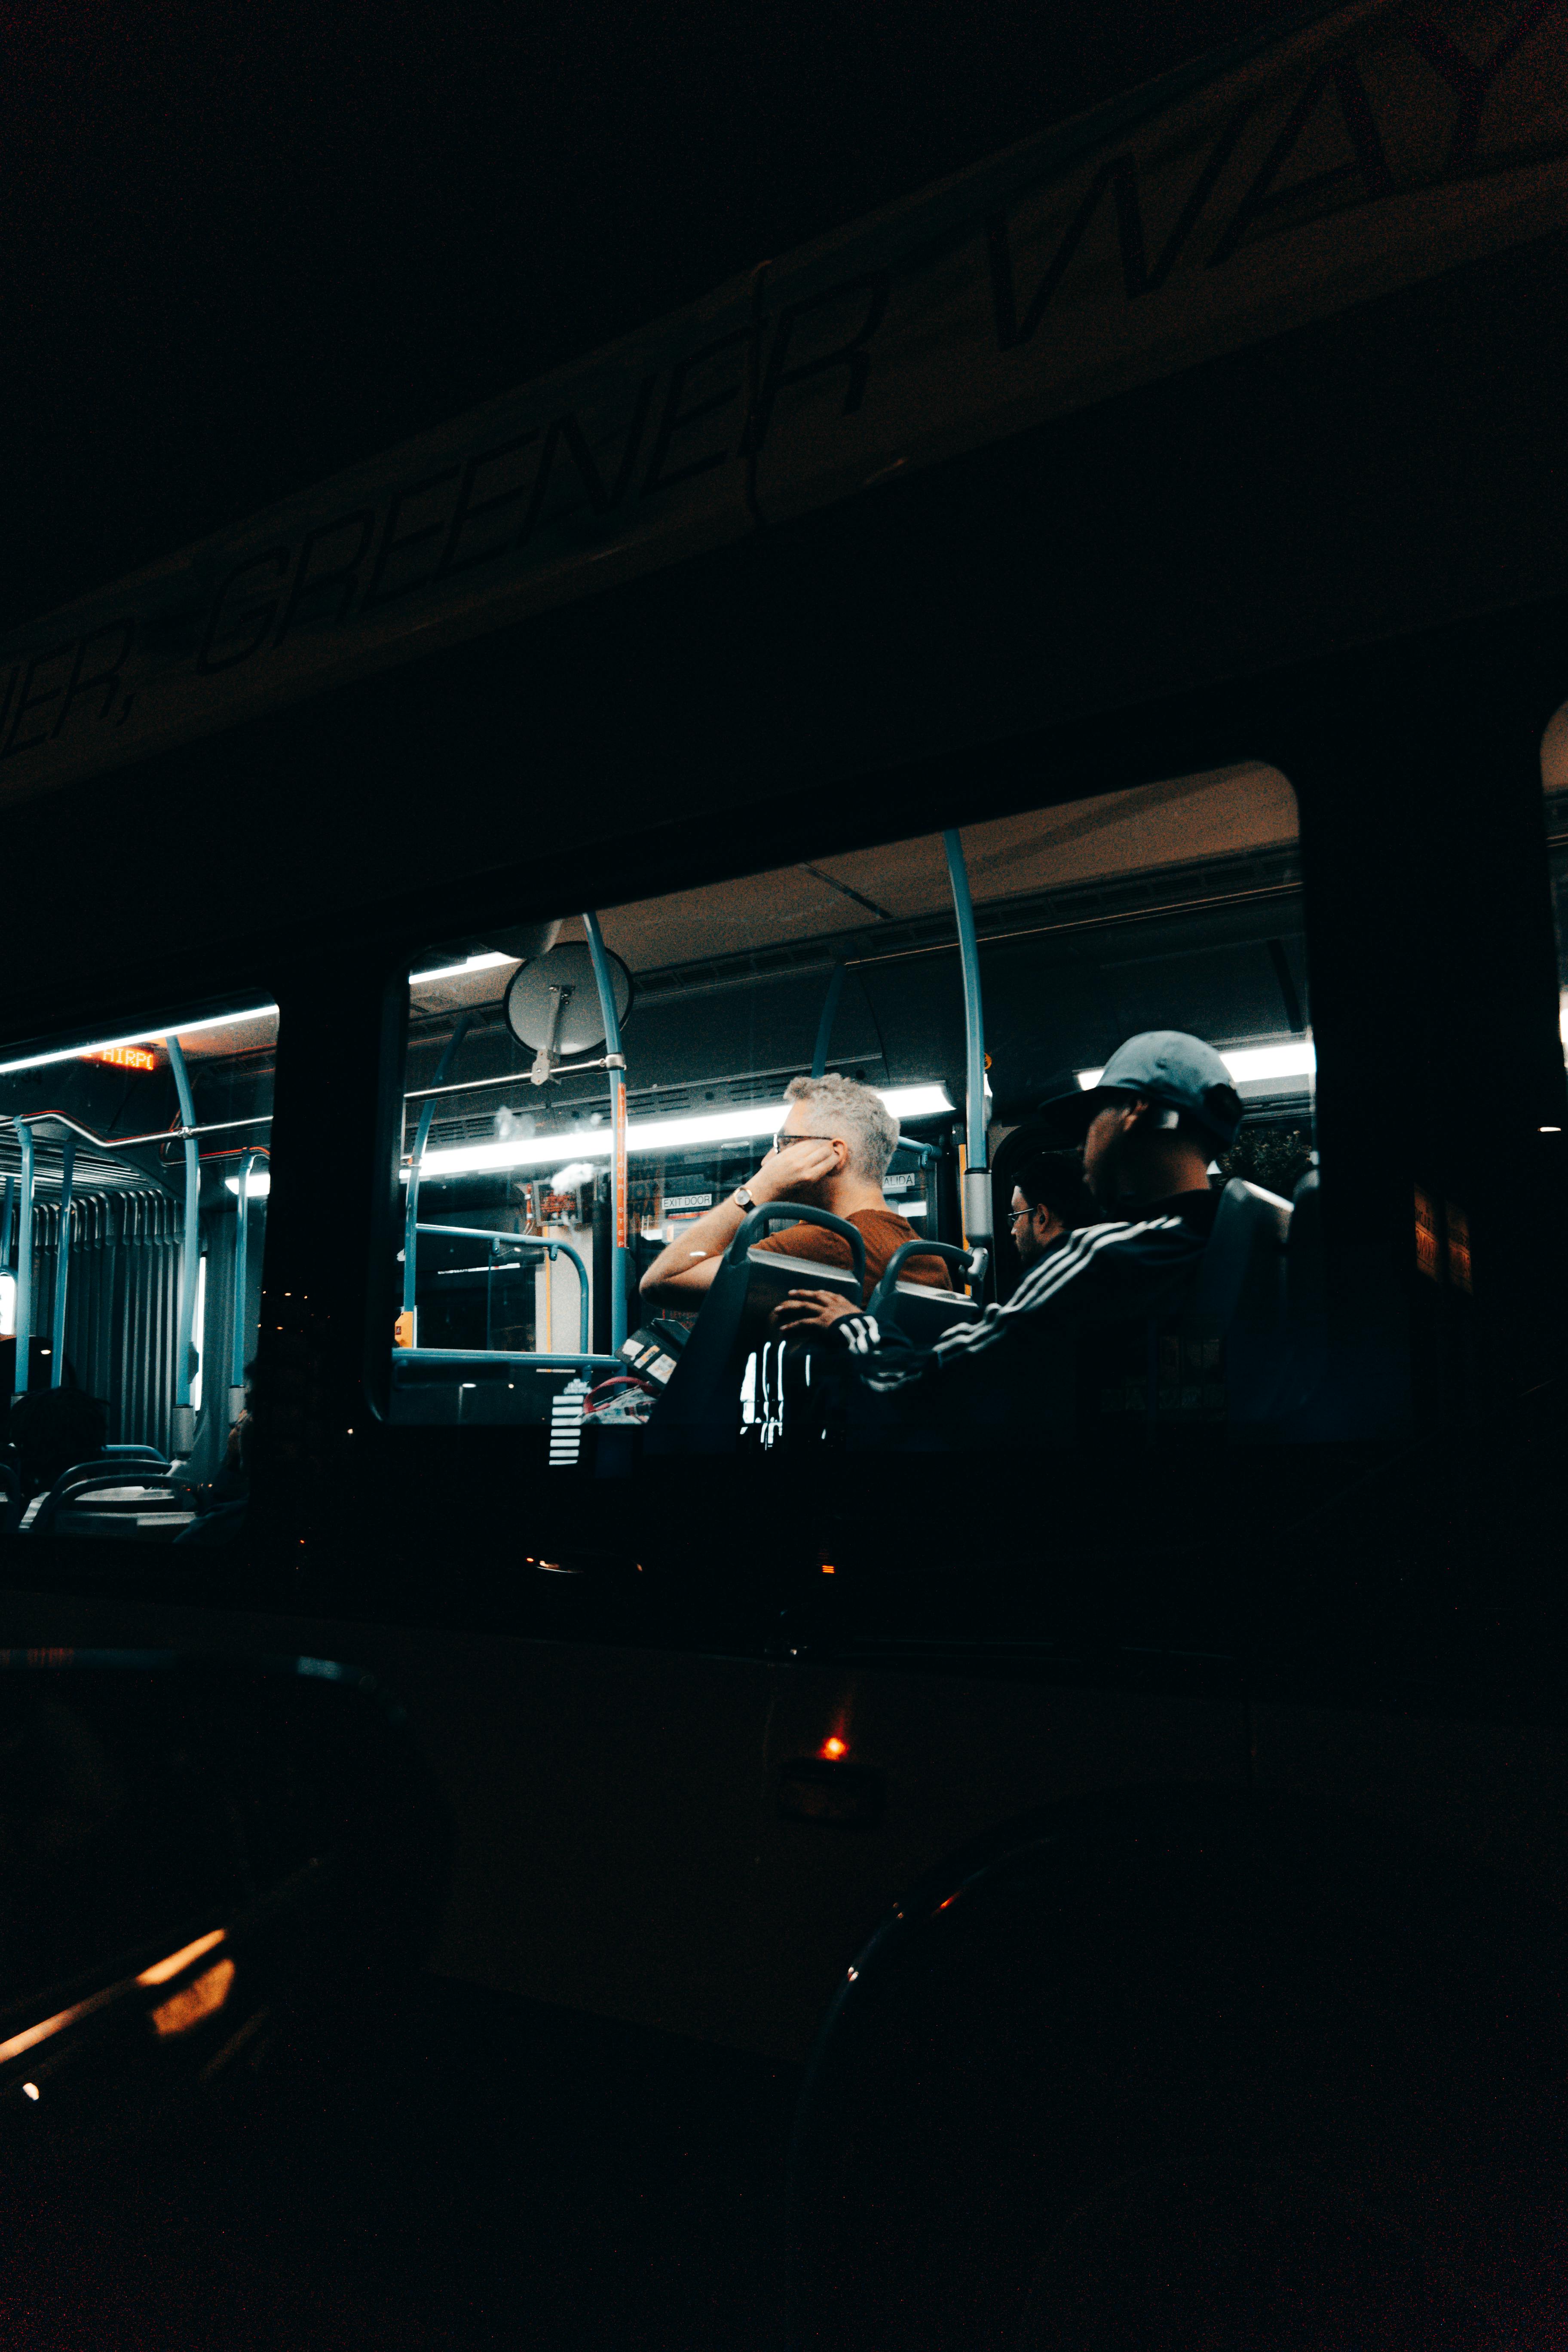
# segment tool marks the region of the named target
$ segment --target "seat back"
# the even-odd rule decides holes
[[[1224,1189],[1188,1313],[1197,1324],[1215,1330],[1225,1339],[1226,1418],[1232,1429],[1272,1419],[1289,1349],[1286,1305],[1286,1256],[1293,1204],[1249,1182],[1233,1178]]]
[[[985,1269],[986,1254],[918,1237],[901,1244],[894,1254],[867,1307],[879,1321],[893,1324],[916,1346],[929,1347],[953,1327],[979,1320],[982,1311],[980,1301],[956,1289],[944,1290],[927,1284],[898,1279],[906,1262],[918,1257],[941,1257],[978,1283]]]
[[[778,1277],[779,1254],[762,1252],[754,1264],[752,1248],[769,1225],[805,1223],[820,1226],[843,1237],[850,1246],[851,1271],[813,1263],[800,1281],[860,1301],[864,1296],[865,1244],[858,1228],[826,1211],[781,1201],[752,1210],[742,1221],[702,1301],[695,1325],[643,1432],[646,1454],[728,1452],[734,1446],[741,1377],[747,1348],[746,1308],[757,1283]]]
[[[1328,1355],[1326,1272],[1320,1171],[1311,1168],[1296,1186],[1286,1256],[1287,1354],[1275,1402],[1280,1415],[1295,1412],[1308,1402],[1324,1378]]]
[[[151,1498],[174,1499],[179,1490],[174,1472],[167,1465],[122,1455],[117,1458],[100,1458],[72,1465],[58,1475],[39,1504],[26,1530],[31,1535],[49,1535],[62,1507],[70,1507],[92,1496],[118,1488],[136,1487],[144,1490]]]

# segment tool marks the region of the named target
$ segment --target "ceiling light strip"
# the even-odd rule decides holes
[[[613,1145],[608,1125],[559,1130],[547,1137],[522,1138],[489,1144],[425,1150],[421,1173],[426,1178],[560,1163],[573,1156],[607,1160]],[[708,1144],[747,1140],[773,1134],[785,1112],[786,1105],[774,1100],[711,1114],[631,1121],[627,1132],[627,1152],[640,1154],[673,1151]],[[890,1113],[899,1120],[951,1114],[953,1107],[942,1085],[928,1085],[878,1090]]]

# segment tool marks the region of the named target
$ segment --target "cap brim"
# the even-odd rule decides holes
[[[1099,1087],[1085,1089],[1075,1086],[1071,1090],[1065,1090],[1047,1097],[1037,1105],[1035,1118],[1053,1134],[1071,1142],[1082,1142],[1095,1111],[1100,1105],[1104,1090]]]

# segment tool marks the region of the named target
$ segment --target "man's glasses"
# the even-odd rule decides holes
[[[817,1140],[832,1142],[838,1139],[829,1137],[795,1134],[785,1132],[774,1133],[770,1149],[774,1152],[781,1152],[793,1146],[805,1141]]]
[[[1026,1206],[1020,1210],[1010,1212],[1007,1221],[1010,1227],[1016,1227],[1020,1221],[1030,1219],[1037,1212],[1035,1208]]]

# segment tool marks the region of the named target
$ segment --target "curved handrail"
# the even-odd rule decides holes
[[[852,1223],[815,1207],[785,1201],[759,1205],[746,1213],[726,1253],[724,1263],[731,1265],[743,1264],[754,1235],[771,1223],[815,1224],[835,1233],[849,1242],[853,1272],[863,1294],[865,1286],[866,1256],[864,1238]]]
[[[184,1483],[171,1468],[124,1456],[115,1459],[98,1458],[75,1465],[60,1474],[43,1497],[29,1527],[24,1531],[33,1536],[49,1533],[58,1512],[83,1494],[121,1486],[160,1488],[174,1494]]]
[[[983,1276],[988,1255],[982,1248],[972,1251],[952,1244],[942,1243],[918,1236],[902,1244],[894,1252],[868,1305],[868,1312],[874,1316],[884,1310],[889,1298],[893,1296],[900,1271],[906,1261],[918,1256],[937,1256],[963,1269],[974,1283]]]

